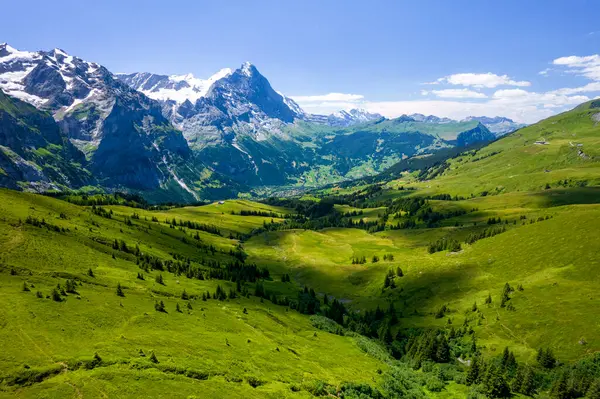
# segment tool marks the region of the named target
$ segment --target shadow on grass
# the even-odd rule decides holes
[[[396,288],[389,288],[383,289],[383,276],[382,280],[382,290],[377,302],[384,300],[389,303],[393,303],[397,311],[401,312],[402,316],[421,315],[419,316],[433,315],[440,306],[469,294],[471,290],[469,284],[478,273],[479,268],[472,264],[462,264],[458,267],[442,268],[422,272],[404,270],[404,277],[394,277]]]
[[[550,207],[579,204],[595,204],[600,203],[600,187],[575,187],[573,188],[561,188],[544,190],[533,194],[536,198],[541,198],[542,202],[542,206]]]

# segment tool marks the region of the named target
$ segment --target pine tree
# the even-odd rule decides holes
[[[456,331],[454,327],[453,326],[450,330],[449,335],[449,339],[454,339],[456,336]]]
[[[509,355],[505,368],[507,371],[512,372],[518,367],[518,364],[515,357],[514,353],[512,351],[508,353],[510,354]]]
[[[521,392],[524,380],[524,369],[521,367],[519,367],[511,383],[511,385],[512,391],[517,392]]]
[[[30,290],[30,289],[25,281],[23,284],[22,290],[25,292],[29,292]]]
[[[324,296],[323,301],[324,305],[328,305],[329,303],[329,302],[327,294],[324,294]]]
[[[161,300],[160,302],[156,302],[155,305],[155,310],[161,312],[166,312],[164,302]]]
[[[476,312],[478,309],[477,304],[475,301],[474,303],[471,310],[474,312]]]
[[[182,313],[179,303],[176,303],[176,312]]]
[[[187,302],[187,309],[191,310],[193,309],[191,303],[192,302]]]
[[[450,359],[450,347],[447,338],[443,334],[438,344],[436,354],[436,359],[438,362],[445,363],[449,361]]]
[[[154,351],[152,351],[149,359],[152,363],[159,363],[158,359],[157,359],[155,354]]]
[[[397,267],[396,271],[396,275],[399,277],[403,277],[404,275],[402,269],[399,267]]]
[[[538,351],[538,353],[536,358],[539,364],[543,367],[549,369],[554,367],[556,363],[556,359],[551,349],[549,348],[544,349],[540,348]]]
[[[393,340],[393,337],[391,331],[391,327],[390,329],[389,323],[385,322],[386,323],[383,323],[378,332],[379,339],[385,343],[390,345]]]
[[[101,364],[102,360],[100,356],[99,356],[97,352],[94,355],[93,360],[92,362],[94,366]]]
[[[503,368],[505,368],[508,362],[510,352],[508,347],[505,347],[504,351],[503,351],[501,363]]]
[[[185,289],[184,289],[181,295],[181,299],[184,300],[188,300],[189,298],[187,293]]]
[[[526,395],[531,396],[535,393],[535,378],[534,371],[530,368],[532,367],[527,367],[524,373],[523,380],[522,384],[521,385],[520,392]]]
[[[125,296],[121,286],[119,282],[116,289],[116,294],[121,297],[124,297]]]
[[[552,387],[551,392],[551,397],[554,399],[569,399],[570,397],[568,387],[568,380],[566,372],[564,372],[560,375],[559,379],[555,381]]]
[[[59,292],[56,288],[52,290],[51,295],[52,300],[57,301],[55,302],[60,302],[62,301],[62,297],[60,296]]]
[[[391,281],[389,275],[386,274],[384,281],[384,289],[390,287]]]
[[[484,385],[486,393],[490,398],[505,398],[510,396],[510,389],[504,377],[501,369],[493,363],[491,363],[487,371],[486,376],[484,380]]]
[[[488,296],[485,301],[485,304],[490,304],[492,303],[492,299],[491,294],[488,294]]]
[[[481,377],[480,372],[481,374],[481,369],[480,360],[478,356],[475,356],[472,360],[466,376],[466,383],[467,385],[471,385],[479,383]]]
[[[158,274],[155,278],[156,283],[163,285],[164,285],[164,282],[162,274]]]
[[[505,283],[505,286],[504,286],[501,298],[501,307],[505,307],[508,300],[510,300],[510,296],[509,295],[513,290],[509,283]]]

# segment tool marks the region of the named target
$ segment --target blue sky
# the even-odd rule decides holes
[[[378,1],[235,1],[151,1],[106,0],[95,2],[56,0],[50,1],[30,0],[4,2],[0,39],[21,50],[61,48],[78,57],[103,64],[114,72],[146,71],[165,74],[192,73],[199,77],[207,77],[224,67],[236,67],[248,59],[270,80],[274,88],[295,99],[310,112],[328,112],[341,108],[362,107],[391,117],[406,113],[419,112],[459,118],[471,114],[504,115],[529,123],[600,95],[600,59],[590,57],[600,52],[600,2],[579,0],[563,1],[466,1],[462,0]],[[563,58],[570,56],[589,58]]]

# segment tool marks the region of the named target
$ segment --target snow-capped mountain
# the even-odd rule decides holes
[[[133,190],[159,195],[164,199],[196,199],[211,189],[223,196],[231,195],[240,187],[273,186],[295,184],[315,185],[347,178],[359,177],[365,161],[374,172],[399,159],[443,148],[490,140],[491,133],[476,121],[450,123],[449,119],[417,114],[389,120],[377,114],[357,109],[326,115],[309,115],[292,99],[276,91],[255,66],[247,62],[235,70],[223,69],[207,79],[199,79],[190,74],[172,76],[141,73],[115,75],[99,64],[83,60],[59,49],[35,52],[19,51],[3,43],[0,47],[0,88],[18,103],[19,99],[54,115],[43,122],[51,136],[36,141],[35,130],[21,131],[19,140],[12,140],[10,134],[0,141],[0,157],[8,158],[2,147],[9,147],[26,162],[41,162],[26,145],[31,142],[34,148],[54,148],[61,142],[66,150],[55,155],[62,160],[53,167],[65,176],[52,176],[53,170],[45,169],[44,187],[79,186],[90,183],[107,188]],[[18,187],[31,168],[21,169],[9,161],[3,169],[12,168],[12,185]],[[0,119],[0,130],[15,132],[23,119],[11,115],[5,127]],[[323,168],[332,171],[326,174],[320,173]],[[80,173],[86,178],[76,179]]]
[[[303,120],[314,123],[336,127],[349,127],[353,125],[385,119],[382,115],[375,113],[370,113],[363,109],[352,109],[348,111],[342,110],[328,115],[310,114],[304,114]]]
[[[328,116],[328,123],[330,126],[341,127],[345,127],[350,126],[356,124],[369,122],[377,120],[383,119],[382,115],[375,113],[370,113],[363,109],[352,109],[348,111],[343,110],[332,114]]]
[[[51,112],[58,123],[61,131],[73,144],[86,153],[91,171],[106,186],[119,186],[148,190],[157,189],[170,180],[180,181],[172,165],[190,154],[189,148],[181,133],[174,129],[163,115],[159,103],[123,83],[105,68],[96,63],[86,61],[68,54],[60,49],[34,52],[20,51],[4,43],[0,45],[0,90],[11,96],[29,103],[38,108]],[[185,182],[181,186],[186,192]]]
[[[69,55],[59,49],[48,51],[30,52],[17,50],[3,42],[0,46],[0,88],[7,94],[27,102],[35,106],[55,111],[62,108],[67,109],[80,103],[89,96],[97,93],[93,92],[109,72],[97,64],[87,62]]]
[[[264,76],[260,74],[254,65],[246,61],[240,68],[233,70],[227,68],[220,71],[206,80],[194,78],[191,74],[180,76],[166,76],[147,73],[123,74],[117,75],[121,80],[137,90],[162,103],[164,113],[176,126],[182,130],[187,139],[195,142],[198,134],[216,139],[215,133],[223,133],[225,137],[233,137],[237,131],[258,135],[265,129],[284,123],[293,123],[295,119],[302,119],[305,115],[304,111],[291,99],[275,91]]]
[[[224,79],[228,80],[229,76],[239,71],[246,71],[251,74],[256,73],[265,81],[267,80],[256,69],[252,64],[247,62],[239,69],[235,71],[229,68],[224,68],[207,79],[196,78],[193,74],[181,75],[159,75],[146,72],[127,74],[117,74],[118,78],[133,88],[162,103],[166,114],[172,121],[186,133],[189,126],[186,122],[189,117],[197,115],[196,108],[196,101],[207,96],[212,86]],[[347,127],[355,124],[368,122],[384,118],[380,115],[361,109],[344,110],[328,115],[313,115],[307,113],[293,100],[277,90],[276,94],[282,97],[283,104],[294,114],[294,119],[298,119],[327,125],[335,127]],[[254,109],[255,131],[259,131],[264,124],[265,117],[289,123],[288,119],[280,119],[286,112],[280,115],[260,115],[263,111],[260,103],[254,102],[259,107]],[[247,102],[245,96],[246,92],[237,98],[243,102]],[[269,91],[269,97],[276,97]],[[233,101],[229,101],[228,105],[233,105]],[[277,124],[277,121],[271,121],[273,123]],[[251,88],[251,84],[246,86]]]
[[[117,74],[118,78],[133,88],[143,93],[150,98],[161,101],[173,101],[177,104],[181,104],[187,100],[193,103],[200,98],[205,96],[212,84],[218,80],[231,74],[232,70],[228,68],[224,68],[207,79],[202,79],[196,78],[193,74],[179,75],[159,75],[145,72],[141,73],[123,74]]]
[[[526,124],[518,123],[509,118],[496,116],[497,117],[490,117],[482,116],[480,117],[470,116],[462,120],[467,121],[478,121],[485,125],[488,129],[498,137],[512,132],[523,127],[527,126]]]
[[[434,115],[429,115],[427,116],[423,114],[417,113],[415,113],[407,116],[411,118],[418,122],[433,123],[447,123],[454,122],[454,120],[445,117],[441,118]]]

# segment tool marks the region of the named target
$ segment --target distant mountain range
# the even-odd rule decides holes
[[[404,158],[447,148],[492,140],[519,125],[506,118],[471,117],[461,121],[416,114],[389,120],[380,115],[357,109],[326,115],[309,115],[292,99],[276,91],[254,65],[245,62],[238,70],[223,69],[206,80],[196,78],[191,74],[170,76],[147,73],[114,74],[99,64],[83,60],[58,49],[34,52],[19,51],[6,44],[0,44],[0,85],[3,117],[0,121],[0,151],[3,155],[1,185],[33,190],[76,188],[87,186],[143,193],[151,200],[170,200],[185,201],[234,195],[239,192],[264,192],[275,186],[313,186],[377,173]],[[37,177],[32,177],[33,169],[39,171]]]

